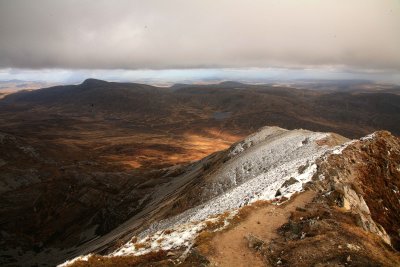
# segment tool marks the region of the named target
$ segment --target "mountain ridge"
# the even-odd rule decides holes
[[[201,242],[210,242],[210,238],[200,242],[198,238],[209,232],[211,236],[220,235],[225,231],[232,231],[240,226],[241,219],[236,217],[248,206],[257,208],[261,200],[268,200],[266,209],[271,201],[277,203],[285,203],[294,192],[301,195],[303,190],[307,192],[314,192],[314,196],[306,202],[309,208],[299,208],[298,212],[316,212],[320,209],[329,211],[334,217],[323,215],[320,220],[325,223],[319,227],[331,227],[329,231],[347,232],[347,227],[332,228],[328,218],[334,218],[339,221],[344,220],[345,216],[355,216],[354,222],[346,223],[378,237],[382,241],[371,241],[359,234],[349,234],[359,242],[355,247],[364,247],[355,250],[349,245],[348,251],[352,251],[350,258],[357,261],[368,254],[370,242],[380,242],[396,247],[397,233],[392,229],[400,226],[393,222],[390,227],[386,223],[385,228],[377,221],[382,222],[377,212],[372,208],[371,198],[360,189],[354,190],[354,183],[347,179],[358,167],[353,163],[355,154],[362,154],[364,150],[357,147],[369,146],[374,151],[372,147],[385,145],[390,147],[392,164],[396,169],[396,162],[400,164],[400,140],[386,132],[377,132],[359,140],[347,141],[328,134],[318,135],[312,138],[299,131],[289,131],[289,133],[299,136],[299,148],[312,145],[324,149],[317,153],[311,161],[303,156],[293,156],[301,158],[303,162],[296,162],[293,174],[288,171],[279,181],[276,187],[271,184],[262,186],[268,193],[264,196],[247,187],[250,198],[246,199],[245,195],[237,195],[231,194],[235,189],[241,187],[241,183],[231,185],[231,189],[210,196],[211,203],[207,204],[207,215],[196,215],[191,219],[181,219],[183,214],[193,212],[198,213],[201,209],[195,210],[191,209],[182,213],[174,219],[152,225],[144,232],[135,236],[131,240],[108,255],[106,259],[95,255],[80,257],[61,266],[85,266],[85,262],[89,263],[93,260],[110,263],[124,259],[129,260],[137,260],[157,252],[160,258],[143,262],[147,267],[146,262],[150,265],[160,261],[165,265],[168,261],[167,252],[171,252],[173,265],[181,265],[185,266],[185,262],[193,260],[193,253],[202,253],[208,263],[212,262],[213,254],[201,249]],[[232,146],[227,153],[233,156],[227,162],[240,158],[243,151],[243,145],[251,154],[256,153],[252,148],[260,146],[259,140],[273,139],[276,134],[279,141],[282,131],[287,131],[276,127],[266,127],[246,139]],[[239,200],[241,204],[234,206],[229,206],[210,213],[210,210],[224,202],[217,197],[227,195],[229,199]],[[279,265],[290,266],[289,262],[294,260],[288,253],[286,260],[281,253],[280,258],[268,251],[268,256],[276,259],[273,265]],[[381,256],[370,259],[387,267],[389,261],[398,262],[400,258],[395,254],[391,254],[390,259],[386,262]],[[347,258],[342,259],[333,248],[329,247],[329,253],[335,255],[333,261],[346,262]],[[394,169],[394,173],[386,173],[387,177],[393,177],[398,184],[400,180],[400,170]],[[367,152],[364,157],[386,157],[382,152]],[[319,258],[314,255],[304,254],[307,259],[302,267]],[[251,173],[246,173],[245,176],[254,186],[256,177]],[[283,139],[283,143],[297,146],[297,141]],[[295,240],[302,240],[297,229],[291,238]],[[304,233],[310,240],[314,240],[309,228]],[[393,253],[380,245],[379,253]],[[398,207],[394,207],[389,210],[391,219]],[[367,162],[365,158],[358,158],[362,161],[356,164],[363,166]],[[282,228],[282,233],[289,234],[292,228]],[[269,182],[276,174],[272,176],[261,176]],[[386,190],[390,196],[396,196],[397,192]],[[292,152],[286,151],[282,155],[293,155]],[[259,165],[270,166],[276,168],[273,163]],[[209,229],[210,225],[215,224],[219,227]],[[220,163],[217,168],[223,168],[225,163]],[[275,148],[279,150],[274,141],[270,140]],[[294,220],[301,222],[302,218],[298,217]],[[357,168],[348,173],[348,168]],[[334,242],[344,242],[340,238]],[[283,167],[286,172],[291,168]],[[216,180],[210,184],[219,184]],[[369,179],[386,179],[377,177]],[[300,249],[295,246],[292,251]],[[194,196],[190,191],[187,195]],[[267,248],[260,245],[262,250]],[[383,192],[375,191],[379,195]],[[241,163],[237,166],[246,166]],[[343,210],[334,210],[339,207]],[[265,156],[265,151],[260,154]]]

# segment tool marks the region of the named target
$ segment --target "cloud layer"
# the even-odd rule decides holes
[[[178,68],[269,67],[302,68],[324,66],[341,66],[345,68],[384,70],[400,70],[400,1],[391,0],[251,0],[200,0],[154,0],[138,1],[74,0],[64,1],[42,0],[31,1],[13,0],[0,0],[0,68],[30,68],[161,69]]]

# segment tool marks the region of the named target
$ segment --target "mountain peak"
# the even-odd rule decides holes
[[[234,81],[222,81],[224,82],[220,82],[219,85],[234,87],[237,86],[241,86],[246,85],[240,82]]]
[[[91,78],[89,78],[85,80],[80,84],[84,86],[103,85],[108,83],[107,81]]]

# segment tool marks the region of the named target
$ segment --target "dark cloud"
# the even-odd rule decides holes
[[[307,0],[254,0],[250,1],[214,0],[151,0],[141,1],[71,0],[65,1],[43,0],[28,1],[16,0],[0,0],[0,68],[89,68],[154,69],[212,67],[277,67],[296,68],[317,67],[323,65],[365,69],[400,69],[400,2],[387,0],[348,0],[344,1],[330,0],[319,1]]]

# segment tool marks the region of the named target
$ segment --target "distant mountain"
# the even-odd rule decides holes
[[[246,86],[245,84],[239,82],[231,81],[225,81],[218,84],[221,86],[235,87],[239,87]]]
[[[33,90],[45,87],[52,85],[51,83],[37,82],[26,81],[18,80],[9,80],[5,81],[0,81],[0,100],[6,96],[22,90]]]
[[[267,125],[276,125],[290,129],[303,128],[311,130],[330,131],[337,132],[348,137],[358,137],[375,130],[386,129],[396,134],[400,134],[400,95],[388,93],[391,89],[373,91],[361,88],[353,92],[298,89],[265,85],[249,85],[233,82],[225,82],[213,85],[177,85],[170,88],[162,88],[141,84],[108,82],[92,79],[88,79],[79,85],[59,86],[28,92],[21,92],[6,96],[0,103],[0,107],[11,112],[13,108],[27,110],[40,104],[43,112],[50,108],[61,114],[73,114],[77,116],[94,114],[105,117],[111,114],[115,117],[124,117],[139,120],[145,116],[155,119],[184,120],[195,118],[209,125],[220,127],[222,123],[213,121],[213,112],[230,112],[231,116],[223,121],[223,125],[231,131],[249,134],[251,130]],[[177,106],[181,110],[178,115]]]
[[[33,81],[28,81],[13,79],[14,80],[10,80],[0,81],[0,91],[5,90],[9,91],[13,91],[31,89],[37,89],[50,86],[52,85],[52,83]]]
[[[198,88],[217,87],[232,87],[251,86],[239,82],[231,81],[225,81],[215,84],[187,84],[181,83],[175,84],[170,87],[172,89],[191,88]]]

